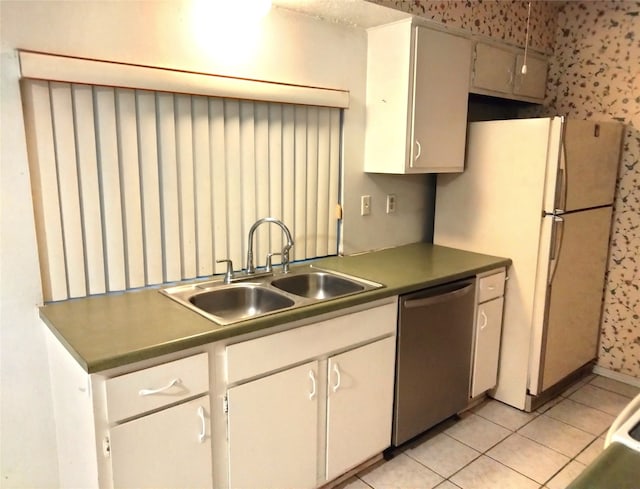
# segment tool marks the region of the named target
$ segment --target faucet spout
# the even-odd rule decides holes
[[[258,220],[252,225],[249,231],[248,238],[247,254],[246,273],[248,274],[255,273],[255,268],[253,256],[253,251],[254,233],[259,226],[264,223],[273,223],[279,226],[282,230],[287,241],[282,250],[282,260],[283,272],[287,273],[289,270],[289,252],[294,243],[291,233],[287,226],[279,219],[271,217],[266,217]]]

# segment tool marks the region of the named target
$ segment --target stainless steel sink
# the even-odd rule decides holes
[[[262,315],[271,312],[288,308],[294,305],[293,300],[270,289],[254,284],[234,284],[223,288],[216,288],[195,294],[188,299],[193,306],[221,320],[228,321],[236,321]]]
[[[221,279],[211,281],[181,285],[159,290],[165,295],[196,312],[222,325],[227,325],[281,311],[302,307],[383,287],[383,285],[356,277],[314,268],[308,266],[293,269],[287,273],[269,273],[245,275],[236,278],[233,283],[226,283]]]
[[[365,285],[343,277],[323,272],[310,272],[292,275],[286,275],[271,282],[274,287],[289,293],[308,298],[321,299],[325,299],[338,297],[365,290]]]

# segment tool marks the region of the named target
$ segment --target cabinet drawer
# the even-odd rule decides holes
[[[165,406],[208,391],[209,379],[208,361],[207,352],[123,375],[109,379],[105,382],[108,418],[110,422],[114,422]]]
[[[504,269],[503,271],[486,276],[479,277],[478,284],[478,302],[480,303],[502,296],[504,293],[504,287],[506,275]]]

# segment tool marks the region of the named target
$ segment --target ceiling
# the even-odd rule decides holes
[[[273,6],[295,11],[327,21],[367,28],[400,20],[411,17],[408,13],[385,7],[363,0],[272,0]]]

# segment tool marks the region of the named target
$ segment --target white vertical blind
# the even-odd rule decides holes
[[[278,217],[291,229],[295,242],[291,258],[299,260],[337,253],[337,220],[333,209],[338,202],[339,180],[340,109],[220,98],[100,86],[24,80],[23,93],[36,222],[45,301],[52,301],[206,276],[225,271],[225,266],[214,261],[230,257],[236,270],[245,267],[248,230],[257,219],[268,216]],[[263,266],[268,252],[281,252],[283,241],[279,227],[267,223],[256,232],[255,261]]]

